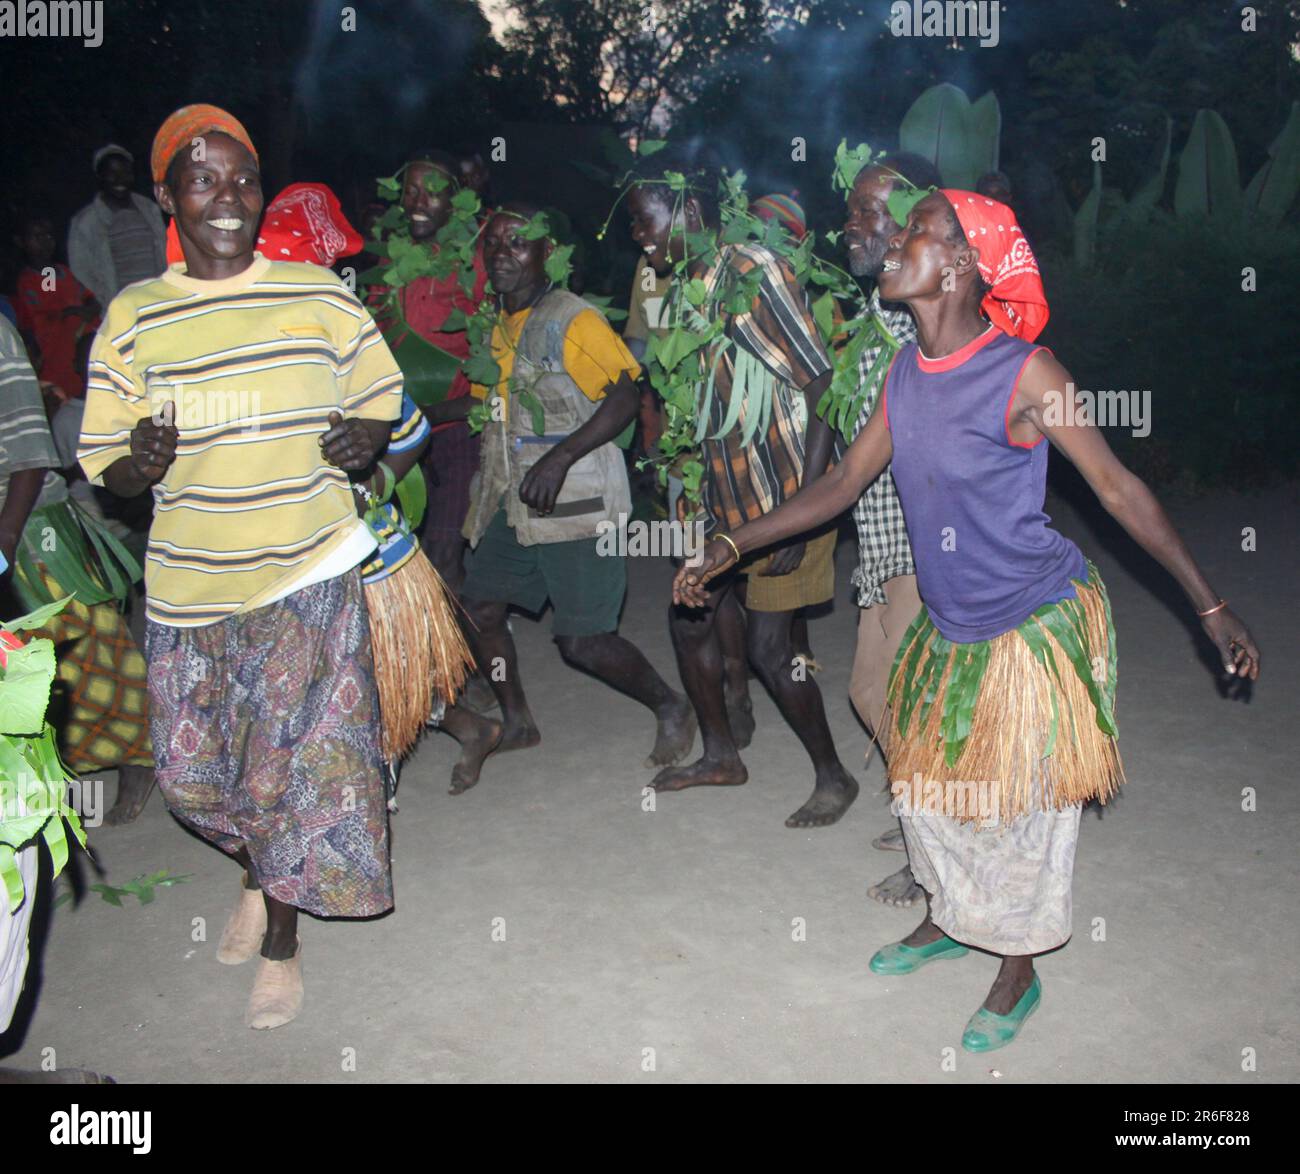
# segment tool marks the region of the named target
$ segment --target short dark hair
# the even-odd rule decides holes
[[[406,161],[405,166],[421,163],[432,165],[446,172],[454,183],[459,187],[460,181],[460,162],[458,157],[444,150],[433,148],[425,148],[411,154]]]
[[[722,167],[712,149],[695,140],[682,144],[675,144],[646,159],[636,173],[639,180],[655,180],[639,184],[647,195],[657,200],[671,211],[675,202],[675,192],[662,180],[667,172],[679,172],[686,177],[687,184],[684,195],[694,197],[700,208],[704,225],[711,228],[719,227],[721,218],[718,194]]]
[[[882,165],[896,171],[915,187],[925,189],[933,187],[938,188],[942,186],[942,180],[936,165],[926,157],[910,152],[898,152],[886,156],[880,161]]]
[[[94,169],[97,176],[102,176],[105,168],[113,159],[121,159],[129,165],[135,164],[133,158],[124,148],[110,149],[100,158]]]

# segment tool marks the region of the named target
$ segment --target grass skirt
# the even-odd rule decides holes
[[[397,760],[410,751],[432,715],[453,702],[474,664],[455,614],[454,601],[434,567],[419,548],[397,571],[365,584],[382,724],[382,751],[385,761]]]
[[[1043,606],[1014,630],[984,642],[962,644],[943,639],[923,608],[902,640],[890,677],[887,752],[895,802],[900,811],[923,811],[964,822],[1008,824],[1027,812],[1058,811],[1095,799],[1104,804],[1124,782],[1114,715],[1116,648],[1108,596],[1094,565],[1089,561],[1087,581],[1075,580],[1077,597]]]

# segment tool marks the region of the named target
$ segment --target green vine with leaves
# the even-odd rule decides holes
[[[816,407],[817,413],[849,440],[870,390],[878,385],[899,345],[876,315],[870,313],[861,287],[848,272],[816,253],[816,233],[809,232],[799,241],[780,223],[763,219],[750,212],[744,171],[722,174],[718,191],[721,224],[717,232],[686,233],[683,260],[674,263],[666,332],[652,338],[646,352],[647,377],[665,405],[665,428],[655,456],[643,459],[642,467],[655,467],[662,485],[673,468],[680,472],[688,499],[699,502],[703,469],[698,453],[708,433],[717,365],[729,351],[733,362],[732,390],[722,422],[709,439],[718,439],[738,428],[744,446],[769,425],[773,377],[755,358],[725,336],[725,316],[749,312],[762,280],[756,268],[743,275],[721,262],[727,249],[748,244],[763,246],[787,262],[799,284],[810,291],[810,308],[817,330],[833,361],[832,382]],[[864,143],[850,150],[842,140],[836,152],[832,186],[847,195],[861,170],[884,157]],[[664,184],[672,194],[672,220],[678,224],[693,183],[684,172],[667,170],[660,177],[623,176],[614,208],[634,185]],[[894,171],[899,182],[887,201],[892,217],[903,226],[913,205],[926,194]],[[882,349],[865,380],[860,376],[859,363],[864,350],[876,344]],[[638,154],[652,155],[667,145],[662,140],[642,142]],[[833,246],[841,234],[828,231],[822,237]],[[849,312],[837,321],[837,303]]]
[[[443,282],[453,276],[467,296],[472,296],[475,282],[475,257],[483,228],[500,207],[485,214],[477,194],[468,188],[456,190],[451,199],[451,216],[435,235],[433,246],[412,239],[409,219],[400,203],[405,167],[393,175],[378,180],[378,196],[390,205],[373,226],[371,247],[385,262],[362,275],[362,283],[378,291],[377,315],[395,322],[405,332],[410,330],[402,308],[402,289],[414,280],[427,277]],[[493,417],[492,394],[501,381],[501,367],[493,353],[493,341],[505,312],[489,281],[486,296],[472,315],[455,308],[439,328],[444,333],[466,332],[469,354],[460,369],[471,383],[489,389],[488,397],[471,407],[467,420],[471,433],[479,433]],[[527,240],[550,238],[552,248],[543,265],[546,277],[554,287],[567,288],[572,273],[574,244],[556,241],[547,213],[537,212],[518,231]],[[512,377],[507,382],[507,395],[529,414],[534,432],[540,436],[544,430],[543,407],[535,395]],[[436,167],[423,180],[430,193],[442,192],[452,181]],[[587,297],[592,305],[611,319],[623,313],[609,309],[609,299]],[[500,334],[508,346],[514,343],[503,329]]]

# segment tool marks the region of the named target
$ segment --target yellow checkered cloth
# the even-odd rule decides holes
[[[836,529],[831,530],[807,541],[804,556],[798,568],[786,575],[773,577],[762,574],[775,556],[769,555],[740,567],[740,573],[748,576],[745,605],[750,610],[761,612],[793,611],[826,602],[834,596],[834,552],[837,536]]]
[[[62,612],[31,635],[53,640],[58,667],[48,716],[57,731],[60,754],[67,766],[79,774],[126,765],[152,766],[146,664],[122,616],[110,602],[89,607],[72,598]],[[69,594],[42,565],[41,578],[55,600]]]

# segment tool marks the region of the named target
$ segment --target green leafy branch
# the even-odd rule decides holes
[[[45,720],[56,664],[52,640],[41,638],[20,645],[12,633],[40,628],[67,605],[65,598],[2,625],[9,637],[3,643],[3,654],[0,658],[0,878],[10,912],[19,908],[27,895],[16,854],[42,838],[50,854],[53,876],[57,877],[70,857],[65,822],[83,848],[87,841],[77,813],[67,802],[67,784],[72,776],[59,757],[54,728]]]
[[[172,886],[191,880],[193,874],[175,875],[164,869],[152,874],[138,876],[120,887],[102,883],[91,884],[89,889],[98,893],[106,903],[115,907],[122,907],[124,899],[129,896],[135,897],[141,905],[151,904],[155,898],[155,890]],[[74,899],[74,894],[69,888],[56,897],[53,904],[56,909]]]

